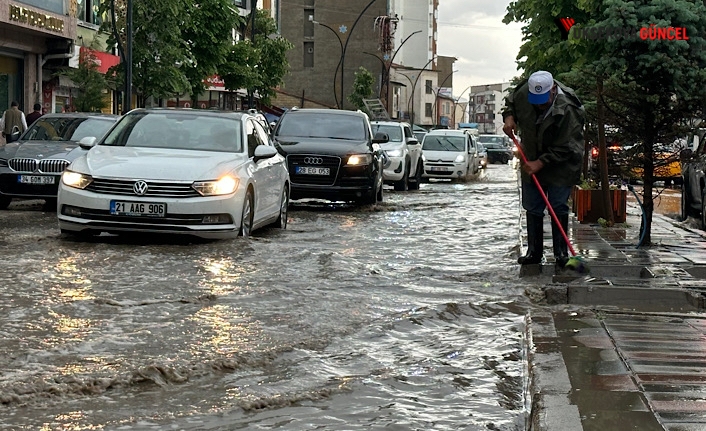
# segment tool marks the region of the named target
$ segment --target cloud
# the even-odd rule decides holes
[[[488,2],[487,0],[444,0],[439,2],[437,51],[439,55],[455,57],[459,60],[454,65],[454,69],[459,71],[453,74],[454,96],[468,97],[468,86],[490,84],[508,81],[522,72],[517,69],[516,58],[522,42],[521,24],[515,23],[507,25],[502,22],[509,1]]]

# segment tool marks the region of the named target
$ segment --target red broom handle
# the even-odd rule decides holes
[[[576,256],[576,252],[574,251],[573,247],[556,214],[550,203],[537,178],[535,174],[530,174],[539,192],[543,199],[554,222],[558,228],[570,251],[572,256]],[[514,134],[511,137],[524,163],[527,163],[528,161],[520,144]]]

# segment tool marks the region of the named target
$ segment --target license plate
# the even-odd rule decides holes
[[[24,175],[18,175],[17,183],[28,184],[39,184],[37,185],[55,184],[57,179],[53,176]]]
[[[166,204],[162,203],[134,202],[126,201],[110,201],[110,211],[111,215],[129,216],[165,217],[166,213]]]
[[[439,171],[443,172],[447,171],[447,168],[445,167],[437,167],[433,166],[428,169],[431,171]]]
[[[296,166],[296,174],[305,175],[330,175],[330,168],[318,167]]]

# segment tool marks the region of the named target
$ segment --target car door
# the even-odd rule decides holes
[[[475,174],[479,171],[478,154],[477,144],[475,138],[471,134],[467,134],[468,144],[468,155],[467,157],[471,173]]]
[[[405,124],[403,127],[403,131],[405,139],[410,156],[411,161],[410,170],[410,177],[413,177],[417,171],[419,164],[421,160],[422,148],[421,142],[414,135],[410,126]]]
[[[256,123],[253,119],[248,118],[245,123],[247,150],[251,165],[249,171],[254,187],[254,222],[256,223],[271,212],[272,198],[268,194],[268,188],[271,187],[270,170],[270,161],[265,159],[255,162],[254,157],[255,149],[259,146],[264,144],[260,135],[258,132]]]
[[[258,161],[258,163],[264,172],[263,178],[266,183],[262,188],[264,202],[263,209],[268,215],[278,214],[279,212],[282,187],[286,181],[287,171],[285,166],[284,157],[278,154],[276,156]],[[266,132],[264,127],[259,121],[254,122],[255,129],[260,139],[261,145],[263,145],[275,148],[270,134]]]

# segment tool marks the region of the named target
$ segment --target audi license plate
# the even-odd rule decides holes
[[[35,184],[40,185],[55,184],[56,180],[54,176],[25,175],[18,175],[17,183],[25,184]]]
[[[330,168],[318,167],[296,166],[296,174],[305,175],[330,175]]]
[[[165,217],[166,213],[166,203],[151,203],[141,202],[119,201],[112,200],[110,203],[110,212],[112,215],[127,216]]]

